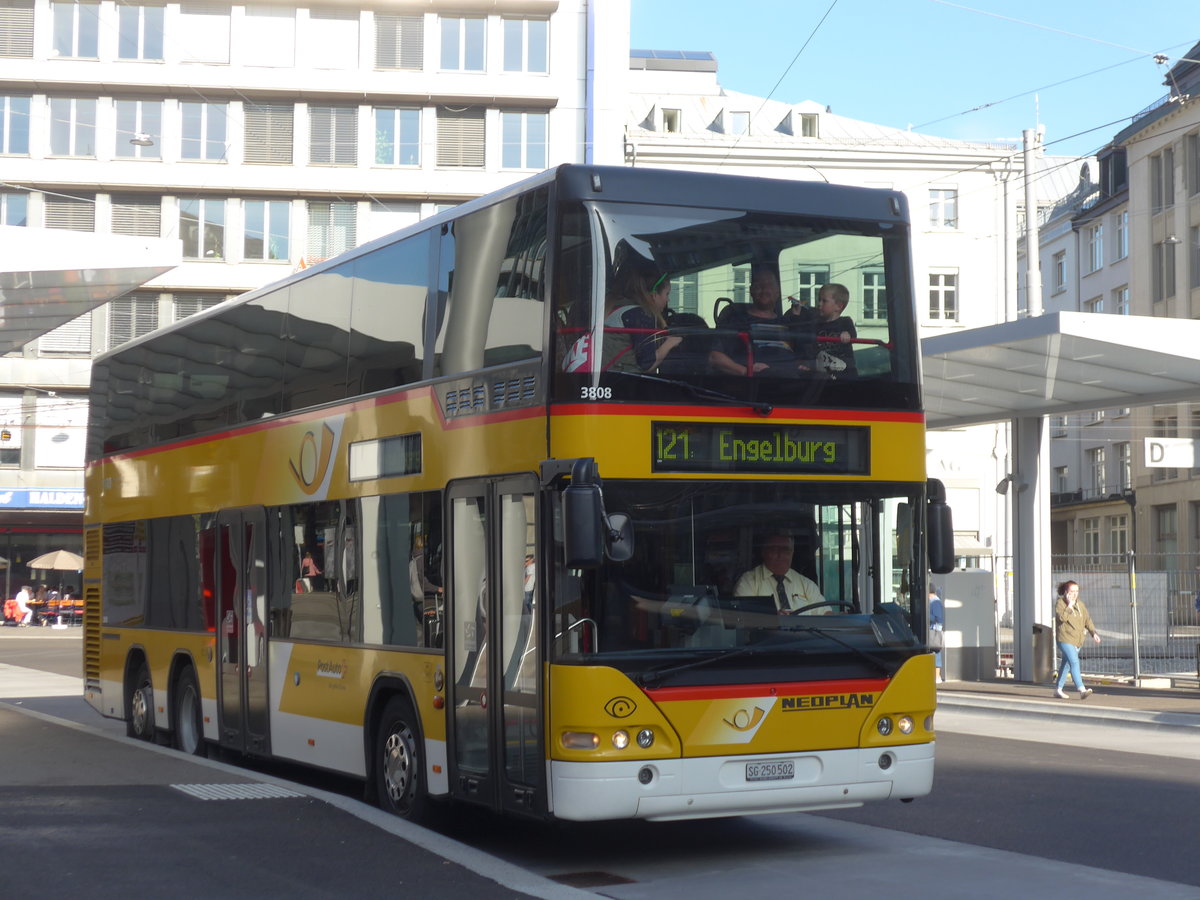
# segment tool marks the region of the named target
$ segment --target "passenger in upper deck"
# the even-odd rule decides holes
[[[817,368],[833,377],[853,377],[856,373],[852,341],[858,337],[853,320],[844,314],[850,298],[849,290],[845,285],[838,283],[829,283],[822,286],[818,292],[816,334],[818,339]]]
[[[750,294],[751,303],[748,307],[737,305],[729,307],[717,318],[717,328],[725,331],[726,335],[710,353],[710,362],[716,371],[732,375],[750,375],[772,370],[794,372],[811,370],[810,360],[804,358],[805,351],[797,347],[797,326],[805,320],[801,317],[784,317],[780,309],[781,290],[777,266],[767,263],[754,263],[751,268]],[[753,365],[750,370],[748,347],[752,351]]]
[[[669,297],[671,287],[669,275],[640,255],[630,254],[618,265],[605,306],[605,334],[603,343],[602,370],[622,372],[654,372],[683,339],[678,336],[664,336],[661,332],[667,329],[664,313]]]

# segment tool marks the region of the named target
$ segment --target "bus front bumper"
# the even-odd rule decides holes
[[[634,818],[668,820],[816,810],[858,806],[866,802],[889,799],[910,799],[927,795],[932,788],[935,743],[782,754],[590,763],[551,761],[551,804],[555,818],[580,821]],[[764,780],[754,780],[753,775],[761,773]]]

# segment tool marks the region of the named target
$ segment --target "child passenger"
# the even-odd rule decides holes
[[[822,286],[818,292],[816,334],[818,341],[817,368],[833,377],[856,375],[852,341],[858,336],[852,318],[843,314],[850,298],[849,290],[845,285],[838,283],[829,283]]]

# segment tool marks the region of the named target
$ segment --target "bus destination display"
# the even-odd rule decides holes
[[[802,474],[869,474],[869,429],[865,427],[841,426],[651,422],[653,472],[704,472]]]

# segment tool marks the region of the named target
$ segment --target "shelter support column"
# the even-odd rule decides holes
[[[1049,470],[1048,433],[1045,417],[1023,417],[1012,420],[1014,471],[1009,483],[1014,535],[1014,614],[1013,618],[1014,674],[1016,681],[1034,681],[1034,653],[1033,640],[1034,624],[1048,622],[1048,579],[1050,575],[1049,522]]]

